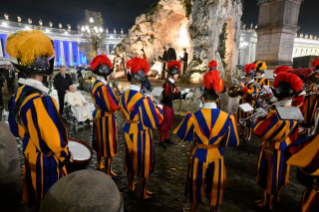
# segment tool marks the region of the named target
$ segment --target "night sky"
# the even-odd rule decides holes
[[[27,23],[27,19],[30,17],[35,25],[37,25],[40,18],[43,22],[43,26],[49,26],[48,22],[52,21],[54,28],[58,28],[58,24],[61,22],[65,30],[66,28],[66,24],[71,24],[73,30],[76,30],[76,25],[84,19],[84,10],[87,9],[91,11],[101,12],[105,23],[104,27],[109,29],[110,31],[116,28],[118,32],[123,27],[125,34],[135,21],[135,17],[145,12],[151,4],[158,2],[158,0],[1,0],[0,7],[0,20],[4,19],[4,13],[9,14],[9,20],[17,22],[17,18],[18,14],[22,19],[22,23]],[[305,0],[302,4],[299,19],[299,26],[301,27],[298,33],[311,34],[319,36],[319,17],[318,12],[319,4],[319,0]],[[243,19],[241,20],[248,26],[252,23],[257,24],[258,12],[257,0],[245,0]]]

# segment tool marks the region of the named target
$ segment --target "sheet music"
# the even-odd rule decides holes
[[[153,89],[151,93],[152,93],[152,96],[157,97],[158,97],[162,94],[163,90],[163,88],[161,87],[157,87]]]
[[[185,89],[182,91],[181,92],[182,95],[186,93],[190,93],[190,89],[186,88],[188,89]]]
[[[304,118],[299,108],[295,107],[277,107],[276,109],[278,117],[281,120],[292,120],[303,121],[304,119]]]
[[[189,92],[186,96],[186,100],[188,98],[192,98],[194,93],[193,92]]]
[[[239,107],[242,111],[246,113],[246,112],[250,112],[254,110],[254,109],[249,103],[246,103],[239,105]]]
[[[238,80],[236,78],[232,78],[231,80],[233,85],[240,85]]]

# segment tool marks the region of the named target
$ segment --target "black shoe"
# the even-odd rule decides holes
[[[165,149],[166,149],[166,144],[165,146],[164,142],[160,142],[159,145],[160,146]]]
[[[270,209],[269,210],[268,205],[266,205],[262,207],[258,206],[259,205],[255,202],[253,202],[249,203],[249,204],[251,208],[256,210],[258,211],[273,212],[274,210],[275,209]]]
[[[78,125],[83,125],[83,122],[79,122]]]
[[[165,139],[164,142],[168,144],[174,144],[174,142],[173,142],[169,139]]]
[[[121,179],[121,177],[117,176],[113,176],[112,178],[114,181],[117,180]]]

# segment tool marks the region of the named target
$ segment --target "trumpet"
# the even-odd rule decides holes
[[[249,119],[251,122],[255,122],[258,117],[262,117],[268,114],[268,112],[267,112],[269,108],[273,106],[274,105],[270,105],[263,108],[257,108],[254,113],[255,114],[253,114],[246,118],[241,118],[239,119],[239,123],[242,125],[246,125],[246,123]]]
[[[239,96],[242,89],[240,85],[234,85],[236,86],[231,86],[233,87],[229,88],[227,92],[228,92],[229,97],[234,98],[235,98]]]

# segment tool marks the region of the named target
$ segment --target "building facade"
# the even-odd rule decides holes
[[[255,60],[257,40],[257,35],[255,31],[255,27],[251,26],[250,29],[245,29],[245,27],[241,29],[240,46],[240,55],[238,63],[241,65],[244,65],[249,63],[253,63]],[[319,56],[319,37],[311,35],[296,34],[294,41],[293,54],[291,60],[293,62],[293,58],[307,56]]]
[[[81,43],[86,42],[82,37],[80,32],[67,29],[37,26],[29,24],[18,23],[14,22],[6,21],[0,21],[0,58],[3,58],[0,61],[8,61],[4,58],[9,58],[9,56],[5,50],[7,36],[10,34],[20,30],[31,29],[38,29],[42,30],[53,40],[55,51],[55,66],[60,66],[75,67],[81,65],[87,65],[88,63],[87,59],[85,54],[81,48]],[[107,53],[108,55],[113,53],[115,48],[117,44],[119,44],[126,35],[124,34],[113,34],[109,33],[111,34],[107,34],[103,51]]]

